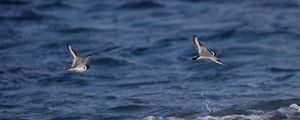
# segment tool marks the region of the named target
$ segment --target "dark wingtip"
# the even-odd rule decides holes
[[[196,38],[198,36],[194,35],[193,34],[193,38]]]
[[[230,67],[229,64],[224,64],[226,63],[220,62],[223,63],[224,66],[226,67]]]
[[[196,61],[199,56],[195,56],[190,58],[193,59],[191,60]]]

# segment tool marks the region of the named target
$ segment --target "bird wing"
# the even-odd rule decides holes
[[[204,49],[206,49],[204,45],[200,42],[199,41],[197,37],[195,36],[193,36],[193,40],[192,40],[194,45],[198,51],[199,55],[201,54]]]
[[[206,49],[208,48],[203,47],[202,51],[200,55],[203,56],[210,57],[214,57],[214,55],[208,50]]]
[[[87,56],[89,57],[86,57],[82,63],[83,64],[85,65],[89,63],[91,59],[91,55]]]
[[[74,51],[76,50],[72,49],[72,47],[68,44],[67,43],[67,48],[73,60],[72,64],[72,68],[73,67],[79,64],[80,64],[81,60],[79,54]]]

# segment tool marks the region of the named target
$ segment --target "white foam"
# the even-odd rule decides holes
[[[149,116],[143,119],[144,120],[185,120],[185,119],[173,117],[169,117],[165,118],[165,119],[161,117],[157,118],[153,116]]]
[[[289,107],[296,110],[298,112],[300,112],[300,106],[299,106],[296,104],[291,104]]]
[[[164,118],[159,119],[161,118],[156,118],[153,116],[149,116],[143,119],[144,120],[162,120]]]
[[[261,112],[254,112],[250,115],[235,115],[217,116],[210,116],[198,117],[194,119],[187,119],[172,117],[163,118],[161,117],[157,118],[153,116],[149,116],[143,119],[146,120],[234,120],[232,119],[241,120],[260,120],[279,119],[291,119],[300,120],[300,106],[299,106],[296,104],[292,104],[288,107],[282,107],[274,111],[266,112],[265,113]]]
[[[244,119],[251,120],[262,120],[262,117],[261,116],[253,115],[246,116],[244,115],[226,115],[228,116],[216,117],[211,116],[199,117],[195,119],[198,120],[234,120],[232,119],[237,120],[246,120]]]

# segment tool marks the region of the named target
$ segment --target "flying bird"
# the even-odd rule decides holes
[[[200,42],[199,41],[197,37],[198,36],[193,36],[193,43],[197,50],[199,55],[192,57],[191,59],[194,61],[202,59],[208,59],[214,62],[215,63],[223,65],[227,66],[229,66],[225,64],[217,57],[215,52],[210,51]]]
[[[72,50],[72,47],[68,44],[66,44],[68,52],[69,52],[73,60],[72,65],[70,68],[66,69],[66,71],[77,72],[83,72],[87,70],[88,68],[89,70],[89,66],[88,64],[91,58],[91,55],[90,55],[87,57],[82,61],[78,53],[77,54],[73,48]]]

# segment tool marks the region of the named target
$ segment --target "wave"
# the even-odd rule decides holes
[[[0,108],[5,109],[11,109],[19,107],[18,105],[9,104],[5,103],[7,104],[3,103],[0,103]]]
[[[27,20],[39,20],[52,19],[56,19],[56,17],[48,15],[44,15],[35,11],[29,10],[31,11],[25,11],[20,14],[21,15],[9,16],[0,16],[0,20],[12,20],[10,21],[18,20],[22,21]]]
[[[93,64],[107,66],[112,67],[112,66],[116,67],[120,66],[135,65],[136,63],[132,61],[128,60],[124,58],[120,58],[111,56],[105,56],[97,58],[96,57],[93,61]]]
[[[29,3],[29,1],[23,0],[0,0],[0,4],[5,5],[24,5]]]
[[[64,75],[54,76],[52,76],[40,78],[40,79],[37,84],[40,86],[48,86],[61,84],[62,85],[70,85],[79,87],[86,86],[90,85],[91,84],[90,81],[87,80],[83,78],[70,79],[70,76],[74,74],[72,73],[63,73],[66,75],[62,76]]]
[[[127,3],[118,7],[117,9],[123,9],[132,10],[143,9],[156,8],[160,8],[165,6],[163,5],[155,2],[149,1],[144,1],[140,2],[135,2]]]
[[[286,73],[295,72],[299,72],[300,70],[298,69],[282,68],[276,67],[272,67],[268,69],[273,73],[277,73],[288,72]]]
[[[116,87],[130,87],[143,86],[148,85],[163,84],[167,84],[171,82],[172,81],[153,81],[149,82],[142,82],[132,83],[128,83],[124,84],[116,85]]]
[[[62,116],[51,118],[54,120],[71,120],[78,119],[82,119],[82,117],[76,116],[70,116],[64,115],[66,116]]]
[[[188,2],[197,3],[198,2],[213,3],[219,3],[217,4],[224,3],[240,3],[244,1],[240,0],[232,0],[228,1],[220,0],[182,0],[180,1]]]
[[[292,104],[288,106],[290,107],[282,107],[274,111],[267,112],[260,114],[257,112],[253,112],[252,114],[246,115],[241,114],[239,115],[235,114],[231,115],[217,116],[213,116],[209,115],[201,117],[198,117],[191,120],[275,120],[288,119],[292,119],[297,120],[295,119],[300,119],[300,106],[299,106],[296,104]],[[143,119],[144,120],[188,120],[184,118],[172,117],[165,117],[167,118],[160,117],[148,116]]]
[[[65,34],[72,34],[83,33],[87,33],[85,32],[90,33],[92,32],[93,33],[105,31],[106,30],[101,30],[96,28],[82,27],[79,27],[75,28],[69,28],[58,31],[61,32]]]
[[[120,112],[132,112],[141,110],[146,109],[146,107],[139,105],[124,105],[122,106],[118,106],[110,109],[113,111]]]
[[[299,8],[300,6],[296,1],[285,1],[276,0],[272,1],[262,1],[262,3],[257,4],[257,2],[253,5],[256,6],[264,8],[273,8],[278,9],[282,8],[287,9]]]
[[[277,77],[274,78],[274,81],[282,81],[289,80],[295,76],[295,74],[288,74],[286,75],[285,75]]]
[[[58,2],[48,3],[50,4],[45,4],[35,7],[38,9],[70,9],[75,8],[75,7],[65,3],[66,2],[60,1],[56,1]]]

